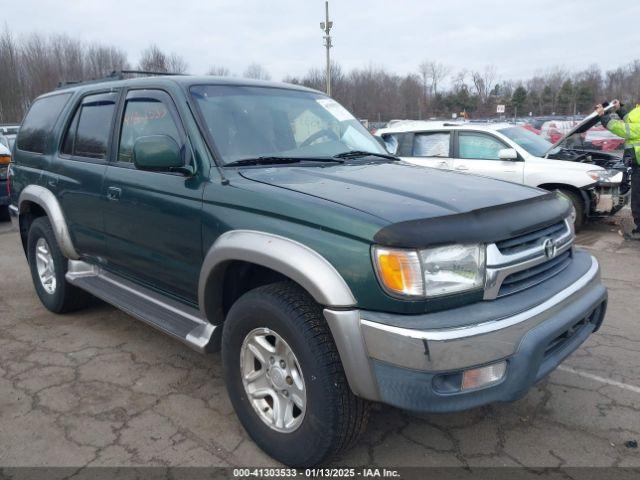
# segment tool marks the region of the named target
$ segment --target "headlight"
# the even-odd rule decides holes
[[[374,247],[373,254],[377,274],[380,282],[387,292],[394,296],[409,298],[426,298],[479,289],[484,286],[485,274],[485,245],[472,244],[474,245],[454,245],[431,248],[419,251],[394,249],[379,247]]]
[[[595,181],[601,184],[612,184],[621,183],[623,179],[623,172],[613,169],[601,170],[595,170],[587,171],[587,174]]]

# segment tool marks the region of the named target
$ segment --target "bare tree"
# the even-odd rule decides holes
[[[168,73],[182,73],[186,72],[188,65],[182,57],[174,53],[167,56],[157,45],[153,44],[142,52],[138,65],[139,70]]]
[[[262,65],[255,63],[251,63],[246,69],[243,74],[243,77],[253,79],[266,80],[270,80],[271,78],[270,74],[266,70]]]
[[[475,91],[479,98],[480,103],[483,105],[487,104],[492,91],[493,91],[497,77],[497,68],[492,65],[485,67],[484,71],[475,71],[471,72],[471,78]]]
[[[438,92],[438,88],[450,73],[452,68],[440,62],[434,61],[424,61],[419,66],[419,71],[423,80],[423,84],[425,89],[425,95],[427,95],[427,85],[431,95],[435,96]]]
[[[208,69],[207,74],[208,75],[219,76],[224,77],[229,76],[231,75],[230,71],[227,67],[220,65],[213,65]]]

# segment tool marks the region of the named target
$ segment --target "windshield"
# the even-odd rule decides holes
[[[383,154],[387,153],[368,131],[345,109],[335,101],[319,93],[268,87],[203,85],[192,87],[190,91],[198,105],[207,128],[225,164],[240,160],[264,157],[324,158],[355,150]]]
[[[534,156],[540,157],[544,156],[552,145],[551,143],[540,136],[522,127],[509,127],[511,128],[500,129],[499,132],[506,136],[524,149],[530,154]]]

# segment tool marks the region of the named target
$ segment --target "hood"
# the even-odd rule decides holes
[[[559,146],[569,137],[577,133],[581,133],[585,132],[598,123],[598,121],[601,119],[595,111],[588,115],[582,120],[569,130],[559,139],[546,151],[544,156],[548,156],[550,152]],[[613,111],[613,105],[607,105],[604,109],[605,113]]]
[[[456,242],[491,242],[513,237],[555,223],[569,214],[570,204],[555,194],[513,183],[477,176],[416,166],[401,162],[385,163],[378,162],[366,164],[349,164],[327,167],[283,167],[243,169],[240,173],[245,179],[320,199],[363,212],[380,219],[383,226],[374,237],[375,243],[409,248]]]
[[[351,164],[325,168],[311,167],[279,167],[241,170],[241,174],[244,178],[309,195],[356,209],[390,222],[396,222],[422,218],[430,218],[467,212],[492,206],[525,200],[540,196],[542,192],[536,189],[488,178],[411,165],[403,162],[385,163]]]

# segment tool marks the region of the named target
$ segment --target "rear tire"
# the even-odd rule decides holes
[[[33,282],[38,296],[43,305],[50,311],[56,313],[63,313],[77,310],[86,306],[91,296],[87,293],[68,283],[65,278],[68,266],[68,261],[61,252],[51,225],[47,217],[39,217],[33,221],[29,229],[27,247],[27,256]]]
[[[585,215],[585,210],[584,201],[581,195],[571,190],[561,188],[561,189],[556,190],[561,194],[567,198],[572,204],[575,212],[575,219],[574,221],[575,231],[578,232],[582,229],[584,225],[586,220]]]
[[[8,206],[0,206],[0,221],[8,221],[10,218],[9,214],[9,210]]]
[[[257,288],[243,295],[231,308],[224,325],[222,340],[222,353],[225,379],[230,398],[241,423],[258,446],[273,458],[291,467],[310,467],[323,463],[352,446],[366,426],[369,414],[369,402],[355,396],[349,388],[336,347],[319,305],[300,287],[290,282],[281,282]],[[295,399],[295,390],[275,400],[269,396],[256,395],[257,391],[270,391],[278,397],[284,377],[296,387],[299,371],[304,400],[296,420],[291,420],[292,427],[278,430],[278,425],[270,423],[269,416],[277,417],[275,405],[288,398]],[[258,357],[252,356],[249,370],[254,370],[247,375],[246,345],[257,333],[266,349]],[[277,356],[284,348],[289,346],[296,368],[289,377],[290,362],[280,362],[288,356]],[[258,390],[245,387],[248,378],[261,377],[260,371],[266,368]],[[264,341],[272,342],[269,337],[273,339],[273,354]],[[264,356],[264,364],[255,359]]]

